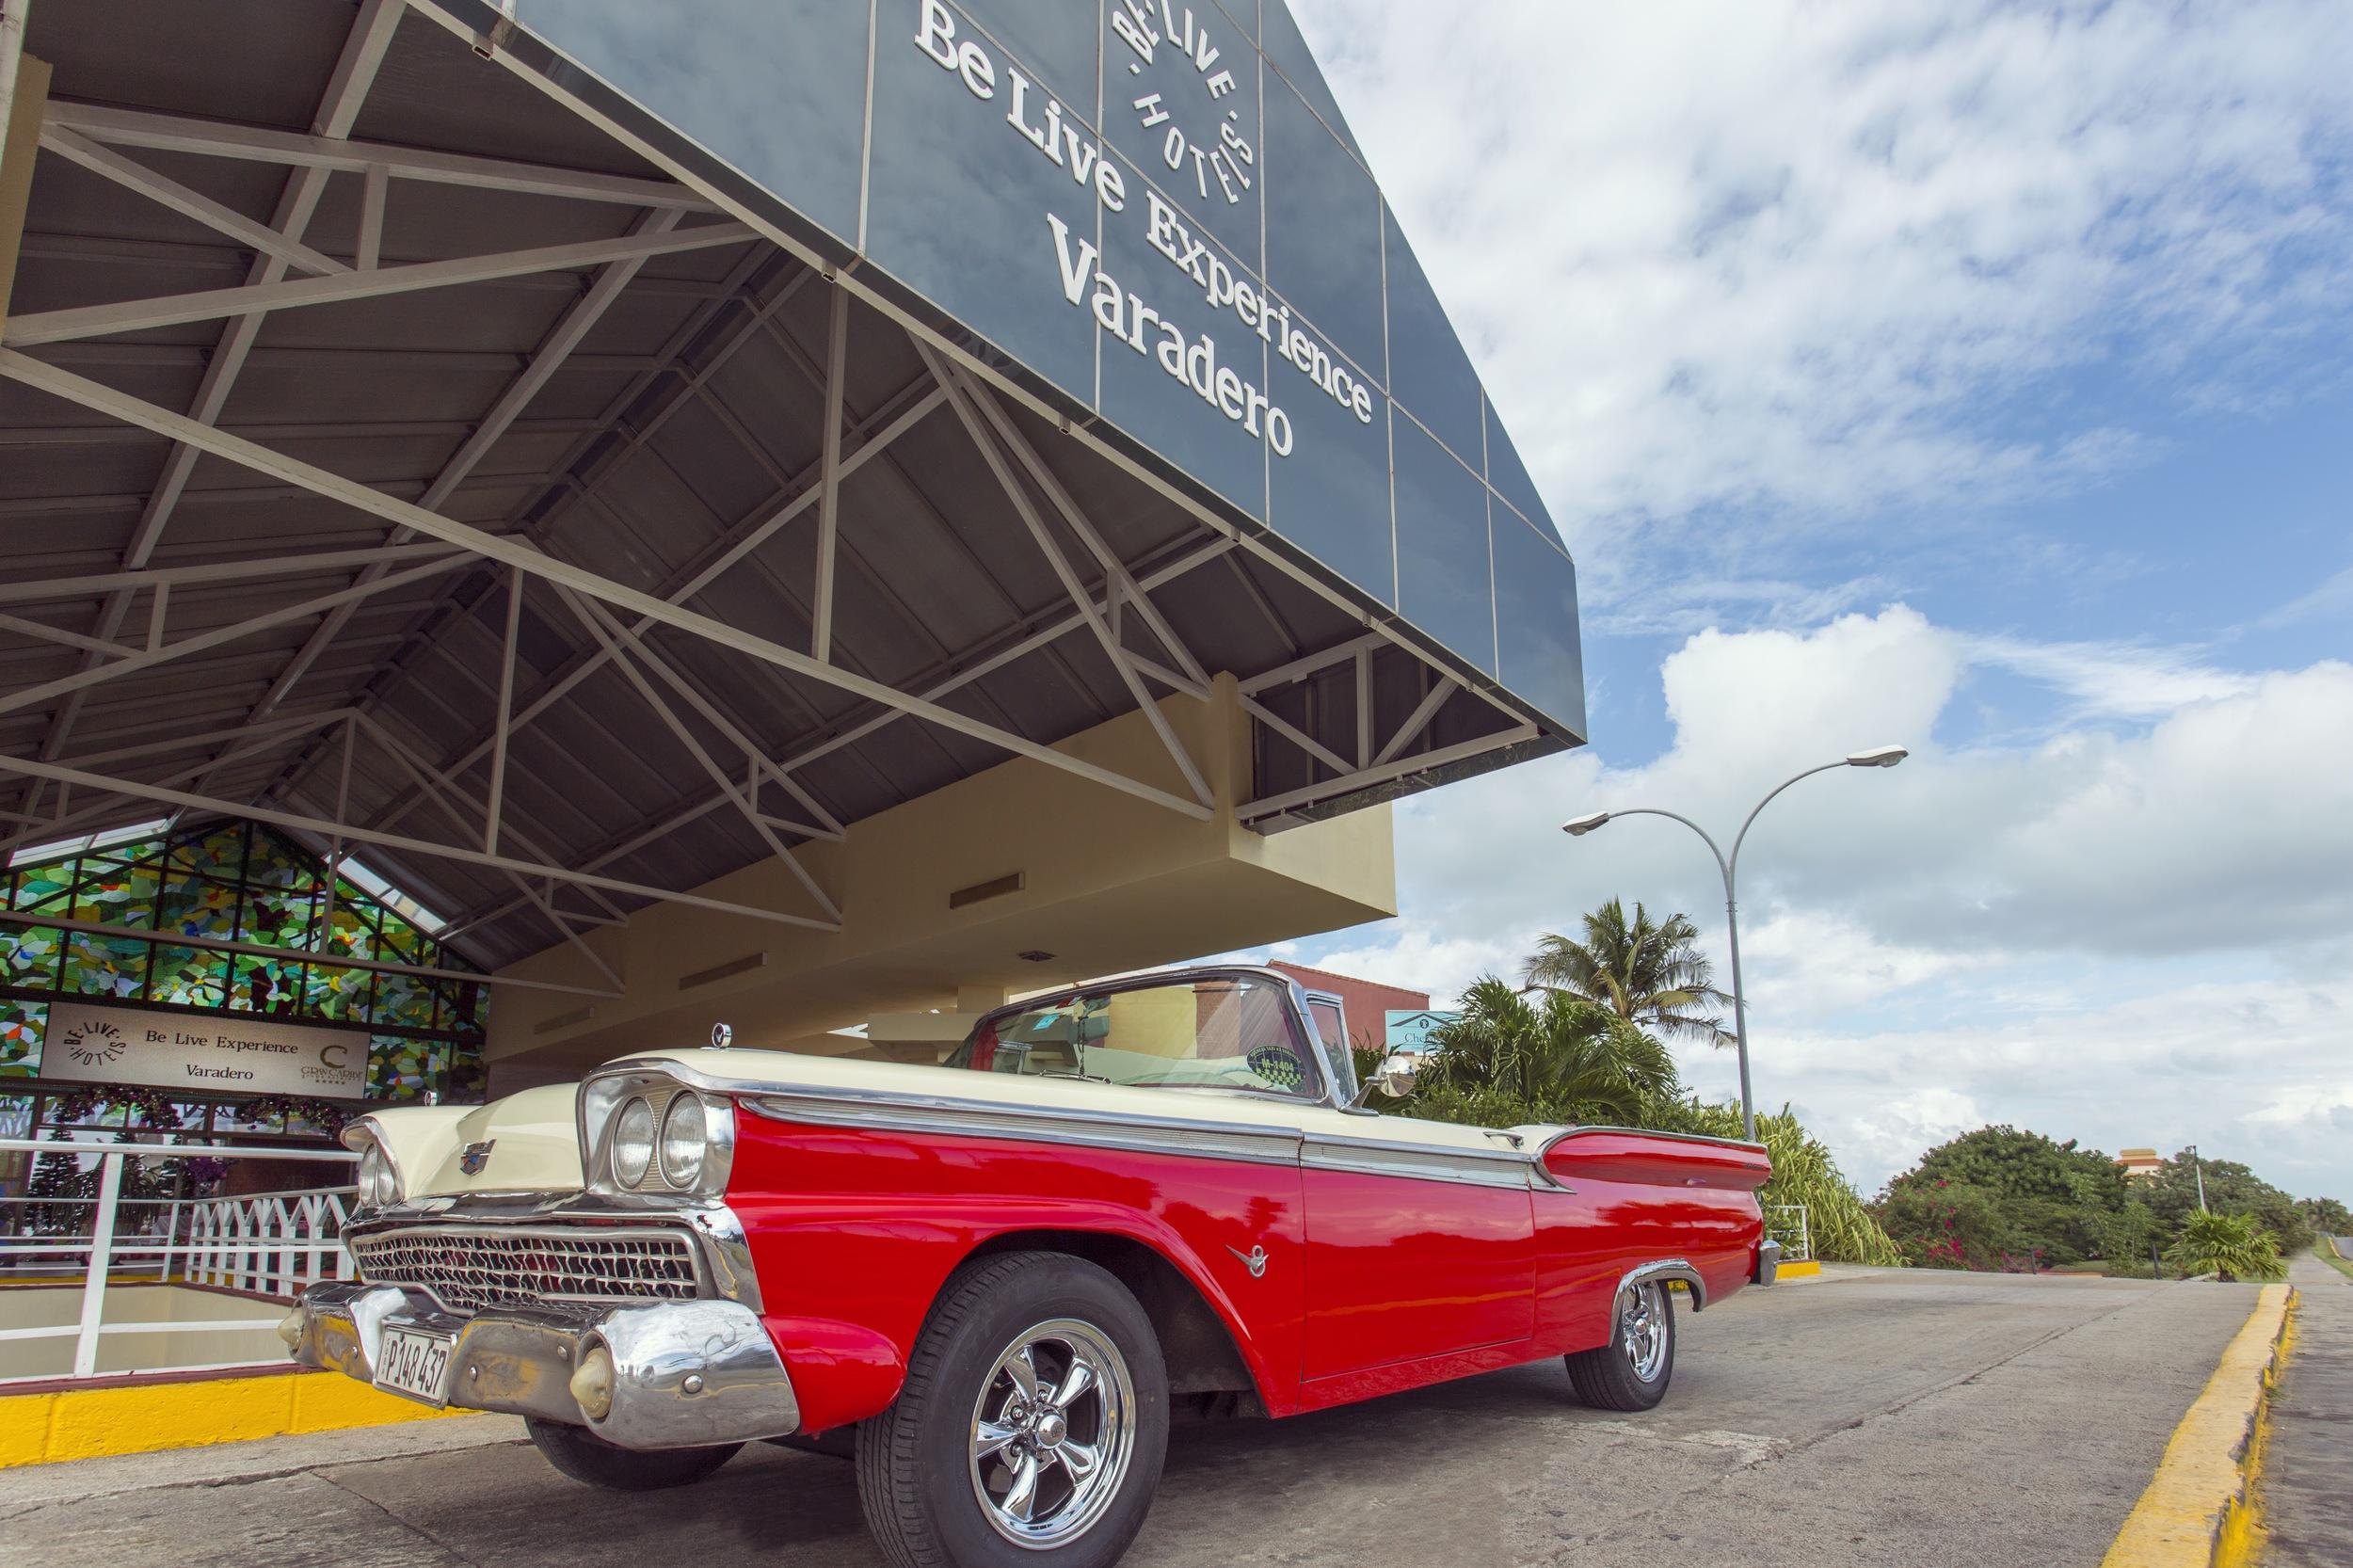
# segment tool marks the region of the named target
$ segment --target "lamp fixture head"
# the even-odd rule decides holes
[[[1850,753],[1846,759],[1847,765],[1856,767],[1892,768],[1909,757],[1908,749],[1899,745],[1886,745]]]
[[[1580,837],[1604,825],[1610,820],[1611,814],[1608,811],[1598,811],[1572,819],[1562,824],[1562,830],[1573,837]]]

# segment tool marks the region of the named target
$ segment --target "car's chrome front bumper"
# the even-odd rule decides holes
[[[618,1446],[637,1449],[687,1448],[789,1435],[800,1426],[797,1400],[787,1370],[757,1313],[741,1302],[709,1299],[619,1305],[550,1304],[486,1309],[468,1318],[449,1314],[424,1293],[393,1286],[338,1282],[310,1287],[286,1329],[296,1361],[374,1384],[388,1326],[453,1337],[446,1384],[449,1405],[530,1416],[580,1426]],[[584,1412],[571,1384],[584,1358],[600,1346],[614,1363],[610,1410],[599,1420]]]

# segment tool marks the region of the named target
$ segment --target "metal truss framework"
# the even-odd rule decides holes
[[[625,919],[620,900],[664,901],[826,932],[841,929],[839,903],[795,855],[794,840],[840,840],[846,829],[794,773],[909,717],[1201,821],[1216,814],[1215,792],[1160,708],[1161,693],[1208,698],[1211,677],[1151,598],[1154,590],[1241,547],[1222,523],[1186,504],[1212,532],[1135,568],[1123,561],[1012,416],[997,385],[910,329],[924,374],[861,415],[846,400],[850,282],[804,266],[762,300],[744,289],[771,239],[684,185],[358,141],[348,137],[406,8],[403,0],[364,0],[307,136],[67,101],[47,104],[40,147],[253,252],[244,282],[229,287],[20,315],[7,322],[0,375],[172,443],[117,570],[1,586],[0,628],[82,654],[73,672],[0,695],[0,714],[57,704],[38,757],[0,757],[0,770],[37,781],[2,849],[103,819],[128,799],[249,817],[317,838],[334,863],[354,844],[489,869],[511,887],[505,899],[459,912],[442,940],[526,908],[536,911],[616,989],[622,981],[584,933]],[[814,384],[824,409],[820,456],[804,472],[783,472],[740,427],[736,438],[768,468],[775,496],[651,593],[567,561],[545,536],[459,521],[445,507],[654,257],[749,244],[755,251],[600,418],[581,424],[579,452],[600,434],[640,442],[692,400],[732,422],[703,384],[743,343],[766,333]],[[437,475],[411,499],[354,481],[218,424],[270,314],[280,311],[541,275],[589,278]],[[1067,599],[1067,607],[952,657],[908,691],[841,664],[835,632],[841,485],[943,407],[961,427]],[[296,712],[298,688],[369,600],[488,566],[503,632],[491,675],[449,660],[488,710],[472,739],[441,762],[422,755],[370,712],[371,702]],[[709,781],[707,792],[592,853],[561,856],[510,799],[514,736],[610,668]],[[1537,734],[1508,709],[1515,729],[1407,756],[1463,685],[1436,673],[1406,722],[1374,744],[1372,654],[1398,642],[1377,629],[1242,682],[1250,717],[1335,776],[1237,808],[1243,822],[1269,823],[1311,801],[1400,778]],[[1084,630],[1159,740],[1183,788],[1162,789],[943,704],[977,680]],[[70,756],[87,694],[105,683],[296,623],[311,631],[238,724]],[[152,565],[200,458],[246,468],[274,494],[319,496],[388,525],[379,545],[190,566]],[[635,220],[616,237],[426,262],[388,264],[381,250],[387,192],[403,181],[568,199],[634,210]],[[604,869],[722,809],[736,816],[796,879],[809,912],[767,908],[606,875]],[[805,516],[815,538],[807,647],[790,647],[690,607],[698,596]],[[816,733],[778,752],[650,635],[694,638],[783,678],[847,693],[861,708],[829,724],[794,695]],[[132,330],[202,322],[222,324],[188,408],[168,408],[65,368],[76,346]],[[141,151],[256,162],[287,171],[272,218],[261,224],[138,161]],[[1273,710],[1268,694],[1354,662],[1357,754],[1344,755]],[[197,633],[168,634],[172,604],[281,577],[322,578],[339,585]],[[560,608],[590,646],[528,693],[518,691],[519,647],[527,595]],[[362,194],[354,253],[332,255],[305,240],[328,179],[358,175]],[[261,802],[205,793],[204,780],[306,734],[305,748]],[[823,362],[776,329],[777,312],[806,286],[829,290]],[[392,805],[362,823],[347,809],[352,770],[363,754],[408,782]],[[691,376],[680,357],[720,305],[749,307],[737,334]],[[684,382],[680,396],[633,434],[618,424],[633,398],[664,371]],[[96,600],[102,607],[87,632],[34,617],[29,606]],[[159,777],[132,778],[108,768],[194,755]],[[1240,570],[1235,579],[1278,632],[1282,621]],[[574,488],[566,504],[603,505],[592,484]],[[448,832],[395,831],[420,813]],[[792,804],[780,815],[762,799],[773,789]],[[482,788],[460,782],[488,764]]]
[[[900,717],[916,717],[1198,819],[1211,815],[1212,794],[1144,680],[1206,696],[1207,676],[1064,491],[1048,488],[1056,510],[1103,567],[1105,589],[1083,582],[1014,473],[1050,477],[987,390],[927,358],[933,378],[845,429],[842,399],[848,295],[834,289],[824,387],[827,421],[817,472],[790,476],[776,506],[665,593],[651,596],[565,561],[536,543],[456,520],[440,510],[651,257],[751,242],[754,231],[733,220],[686,222],[714,209],[684,186],[351,141],[347,137],[404,8],[402,0],[366,0],[308,136],[69,102],[47,106],[41,147],[254,251],[242,286],[15,316],[8,325],[0,375],[169,439],[174,446],[117,571],[0,587],[0,604],[31,605],[97,596],[104,607],[89,632],[1,611],[0,628],[83,653],[75,672],[0,695],[0,714],[60,702],[39,757],[0,759],[0,767],[54,788],[50,811],[26,810],[12,844],[103,817],[124,798],[254,817],[344,846],[366,844],[496,869],[547,919],[618,984],[579,929],[622,918],[611,896],[680,902],[778,922],[839,930],[840,907],[796,857],[785,836],[839,840],[844,828],[790,772]],[[596,276],[433,482],[413,502],[371,488],[219,428],[216,423],[270,312],[584,267]],[[837,664],[831,646],[840,485],[943,404],[964,423],[1072,600],[1076,614],[913,695]],[[511,737],[592,673],[611,665],[707,776],[715,793],[793,873],[816,912],[807,915],[714,900],[558,864],[505,804]],[[486,562],[504,569],[504,633],[487,735],[444,768],[416,755],[362,709],[284,721],[277,712],[359,608],[374,597]],[[937,698],[1080,625],[1090,629],[1161,738],[1187,789],[1177,795],[940,705]],[[378,517],[392,526],[380,547],[165,568],[150,566],[198,458],[209,456]],[[297,622],[313,630],[239,726],[68,759],[84,695],[106,682]],[[428,263],[383,264],[379,252],[386,185],[407,179],[638,206],[640,219],[621,237]],[[833,686],[871,704],[870,715],[792,759],[772,757],[648,639],[655,626],[686,632],[795,678]],[[686,607],[698,593],[811,510],[820,544],[809,649],[790,648]],[[201,320],[225,324],[191,408],[184,413],[135,398],[22,351]],[[340,744],[335,806],[324,813],[215,797],[189,786],[284,739],[288,729],[319,731],[311,758]],[[137,149],[252,160],[286,167],[287,185],[269,224],[259,224],[136,161]],[[550,591],[587,632],[596,651],[517,708],[516,643],[526,585]],[[344,585],[191,635],[167,635],[169,605],[233,584],[345,573]],[[352,762],[363,743],[412,783],[391,820],[430,808],[456,832],[458,843],[345,819]],[[329,256],[303,240],[329,174],[360,173],[365,187],[358,255]],[[204,760],[159,778],[128,778],[93,768],[211,745]],[[1128,605],[1177,668],[1126,648],[1113,627]],[[689,709],[741,755],[730,762],[699,742],[680,712]],[[705,813],[696,808],[632,836],[632,851]],[[760,798],[772,786],[792,799],[795,815],[771,815]],[[558,907],[559,886],[595,899],[596,912]],[[457,781],[488,757],[488,788],[477,793]]]

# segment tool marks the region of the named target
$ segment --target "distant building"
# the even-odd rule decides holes
[[[1310,994],[1336,998],[1344,1011],[1349,1043],[1353,1046],[1377,1045],[1395,1046],[1385,1032],[1386,1020],[1395,1014],[1427,1012],[1433,1000],[1429,993],[1279,961],[1269,966],[1290,976]]]
[[[2120,1151],[2116,1160],[2127,1177],[2153,1177],[2161,1173],[2165,1162],[2154,1148],[2126,1148]]]

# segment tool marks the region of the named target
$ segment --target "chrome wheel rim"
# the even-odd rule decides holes
[[[995,1361],[973,1407],[969,1449],[971,1483],[985,1517],[1000,1535],[1018,1545],[1038,1550],[1063,1545],[1098,1523],[1121,1489],[1135,1448],[1136,1395],[1125,1357],[1104,1333],[1080,1320],[1057,1319],[1037,1324],[1016,1336]]]
[[[1646,1282],[1629,1288],[1622,1298],[1620,1307],[1620,1338],[1635,1378],[1645,1384],[1655,1381],[1662,1369],[1667,1352],[1668,1333],[1663,1286],[1656,1282]]]

